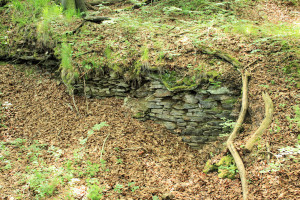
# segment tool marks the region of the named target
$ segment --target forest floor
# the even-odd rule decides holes
[[[74,97],[81,115],[77,115],[72,100],[61,83],[53,78],[55,76],[39,66],[14,65],[2,63],[0,75],[0,126],[0,198],[7,199],[86,199],[151,199],[242,199],[242,192],[238,173],[235,179],[219,179],[217,172],[206,174],[202,172],[205,162],[210,158],[217,160],[227,152],[216,152],[217,143],[209,144],[201,150],[193,150],[183,143],[180,138],[151,121],[142,122],[132,118],[131,111],[123,107],[123,100],[114,98],[102,99],[88,99],[89,111],[86,115],[86,99],[82,97]],[[299,199],[300,193],[299,101],[299,38],[295,37],[293,31],[299,31],[299,8],[272,1],[263,3],[253,3],[252,7],[239,7],[239,20],[249,20],[256,23],[236,24],[206,19],[196,20],[198,16],[188,16],[174,13],[170,10],[165,10],[165,15],[159,14],[155,19],[153,8],[148,5],[132,11],[124,10],[129,5],[119,4],[103,7],[101,15],[114,18],[116,23],[105,25],[105,29],[97,24],[86,22],[76,36],[67,39],[73,43],[73,58],[75,63],[91,63],[100,55],[111,53],[115,60],[103,60],[118,65],[131,66],[137,59],[151,66],[161,66],[190,75],[197,69],[199,63],[221,73],[223,77],[239,84],[241,80],[230,74],[236,70],[229,64],[221,60],[217,61],[212,56],[197,52],[197,41],[228,53],[236,58],[251,75],[249,86],[249,108],[243,129],[235,143],[244,162],[246,168],[249,187],[249,199]],[[268,92],[274,104],[274,114],[272,124],[260,139],[252,154],[243,154],[242,147],[259,126],[264,117],[264,103],[261,96],[262,92]],[[67,27],[55,25],[57,33],[76,29],[83,22],[79,20]],[[9,41],[13,46],[13,30],[8,35]],[[140,19],[152,19],[148,24]],[[16,41],[22,45],[27,41]],[[109,46],[110,51],[102,52]],[[5,14],[2,19],[10,18]],[[11,23],[7,19],[3,24]],[[284,26],[278,24],[284,21]],[[146,56],[142,53],[148,52]]]

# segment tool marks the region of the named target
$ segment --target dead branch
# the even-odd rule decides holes
[[[246,74],[242,74],[243,86],[242,90],[243,94],[242,101],[242,108],[235,126],[227,141],[227,146],[233,157],[237,166],[240,176],[242,185],[243,197],[244,200],[247,200],[248,196],[248,187],[245,168],[243,162],[234,145],[233,142],[236,137],[239,130],[240,129],[245,117],[247,111],[248,105],[248,99],[247,95],[248,91],[248,77],[251,75],[247,72],[244,73]]]
[[[262,135],[265,131],[270,125],[272,121],[272,119],[274,108],[273,103],[269,95],[268,94],[263,92],[262,95],[263,99],[265,103],[265,117],[260,126],[256,131],[246,143],[245,147],[248,151],[252,151],[253,147],[257,140],[257,138],[262,136]]]

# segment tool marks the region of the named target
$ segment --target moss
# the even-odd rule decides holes
[[[218,168],[218,177],[221,178],[225,178],[234,179],[237,171],[237,168],[235,164],[234,160],[232,156],[225,156],[220,159],[220,160],[216,165]]]
[[[213,172],[211,171],[216,171],[218,167],[217,166],[212,164],[211,160],[208,160],[205,165],[203,171],[204,173]]]
[[[218,107],[212,107],[214,108],[210,109],[216,113],[222,113],[223,111],[223,109]]]
[[[145,116],[144,112],[138,112],[132,116],[134,117],[132,118],[141,118],[145,117]]]
[[[218,172],[218,177],[224,179],[226,178],[233,179],[235,178],[235,173],[236,175],[235,171],[233,174],[232,171],[229,169],[220,169],[219,167]]]
[[[227,104],[232,104],[236,103],[237,99],[235,98],[229,98],[231,99],[223,100],[222,103]]]
[[[198,84],[187,85],[183,85],[172,87],[165,81],[163,81],[163,83],[169,91],[175,92],[182,91],[192,90],[196,88],[198,85]]]
[[[229,156],[224,156],[224,158],[223,156],[217,164],[217,166],[228,166],[234,163],[233,157]]]

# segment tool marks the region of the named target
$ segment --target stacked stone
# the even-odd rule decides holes
[[[182,136],[183,140],[189,144],[192,148],[200,148],[204,143],[216,140],[219,135],[224,133],[222,124],[224,120],[233,119],[236,117],[233,113],[234,105],[239,94],[239,91],[231,91],[226,86],[216,88],[211,86],[206,89],[199,87],[193,90],[176,92],[172,92],[167,89],[164,84],[157,80],[150,79],[138,89],[133,88],[122,79],[118,79],[110,76],[106,76],[101,78],[95,78],[86,82],[86,93],[88,97],[100,98],[109,97],[122,97],[131,96],[125,99],[125,105],[131,108],[135,117],[144,120],[150,119],[162,124],[169,130]],[[83,94],[83,84],[75,85],[76,92]]]

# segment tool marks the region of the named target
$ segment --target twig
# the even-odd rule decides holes
[[[103,143],[100,156],[100,162],[101,162],[104,149],[105,144],[107,140],[110,135],[110,132],[106,137]]]
[[[73,103],[78,115],[80,116],[80,113],[77,106],[76,105],[74,94],[74,90],[72,90],[72,97]]]
[[[242,101],[242,106],[240,114],[235,126],[227,141],[227,146],[234,159],[237,166],[239,172],[242,185],[243,197],[244,200],[248,200],[248,187],[245,168],[243,162],[234,145],[233,142],[236,137],[239,130],[240,129],[245,117],[247,111],[248,103],[248,99],[247,95],[248,91],[248,76],[250,76],[250,75],[246,70],[245,74],[242,74],[243,84],[243,91],[242,89],[243,94]]]
[[[86,115],[87,115],[89,110],[87,97],[86,92],[86,86],[85,77],[83,77],[84,87],[84,93],[86,104]]]

